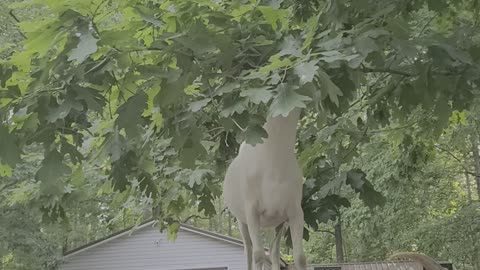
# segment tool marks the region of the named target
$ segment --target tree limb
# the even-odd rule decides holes
[[[422,121],[423,120],[413,121],[412,123],[397,127],[393,128],[385,129],[373,130],[368,132],[368,134],[373,134],[387,132],[399,130],[411,127],[416,124]]]
[[[365,73],[387,73],[405,76],[405,77],[409,77],[419,75],[417,74],[411,73],[404,71],[391,69],[389,68],[374,68],[362,67],[361,71]]]
[[[7,189],[8,188],[9,188],[16,185],[18,183],[16,182],[11,182],[7,184],[0,188],[0,193]]]
[[[438,15],[438,13],[435,14],[435,15],[430,18],[428,22],[424,25],[420,32],[418,33],[417,38],[421,37],[427,28]]]
[[[315,230],[318,232],[327,233],[332,235],[335,236],[335,233],[331,231],[327,230]]]
[[[469,171],[467,167],[464,164],[465,162],[456,156],[450,151],[447,149],[440,147],[442,146],[436,145],[435,146],[436,148],[445,153],[457,161],[463,169],[463,171],[457,173],[463,173],[471,175],[476,177],[480,177],[480,175],[475,172],[473,172]]]
[[[20,21],[13,12],[13,10],[10,10],[8,14],[12,17],[15,22],[20,23]],[[21,36],[25,39],[27,39],[26,35],[23,32],[19,31],[18,31]]]
[[[464,161],[463,161],[452,153],[452,152],[447,149],[443,148],[437,144],[435,144],[435,148],[439,149],[441,151],[446,153],[457,161],[462,164],[462,167],[464,167],[463,165]]]
[[[405,71],[388,68],[372,68],[363,66],[361,69],[362,72],[367,73],[387,73],[404,76],[405,77],[411,77],[421,75],[417,73],[412,73]],[[431,74],[436,75],[449,76],[453,76],[460,75],[465,72],[463,71],[465,70],[461,71],[454,72],[446,71],[432,71]]]
[[[20,23],[20,21],[13,12],[13,10],[11,10],[10,9],[9,14],[17,23]]]
[[[187,217],[182,223],[187,223],[190,219],[194,218],[205,219],[205,220],[210,219],[210,218],[197,215],[191,215]]]

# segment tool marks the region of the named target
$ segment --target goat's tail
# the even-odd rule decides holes
[[[419,263],[423,266],[425,270],[445,270],[445,269],[431,258],[430,257],[423,254],[411,252],[400,252],[402,253],[397,253],[390,256],[388,260],[411,260]]]

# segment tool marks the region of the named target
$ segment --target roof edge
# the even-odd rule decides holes
[[[155,220],[149,219],[137,225],[131,226],[114,233],[98,239],[96,240],[80,246],[64,253],[63,256],[65,258],[75,255],[86,250],[108,242],[125,235],[129,233],[133,233],[135,231],[143,228],[153,224]]]
[[[144,228],[150,225],[156,224],[154,219],[149,219],[135,226],[131,226],[112,234],[89,243],[85,244],[74,249],[68,251],[63,254],[63,258],[68,258],[75,255],[95,247],[109,242],[115,239]],[[214,232],[199,228],[187,224],[181,223],[180,226],[180,230],[188,231],[208,237],[226,242],[243,247],[244,245],[242,240],[232,237],[224,235]],[[282,266],[286,266],[287,264],[282,258],[281,260]],[[268,251],[267,247],[265,250]]]

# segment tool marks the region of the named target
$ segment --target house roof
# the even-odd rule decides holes
[[[64,253],[64,257],[66,258],[103,244],[128,234],[135,231],[154,225],[156,221],[152,220],[148,220],[136,226],[132,226],[114,233],[105,237],[86,244],[76,248],[68,251]],[[180,224],[180,230],[187,231],[197,234],[223,241],[231,244],[236,245],[243,247],[243,241],[239,240],[239,239],[217,233],[210,231],[198,228],[187,224]],[[282,266],[287,266],[286,262],[282,260]]]
[[[132,226],[116,232],[107,236],[88,243],[68,251],[64,253],[64,257],[68,257],[72,255],[88,249],[110,241],[121,236],[128,234],[133,229],[137,230],[148,226],[149,225],[153,224],[155,222],[152,220],[148,220],[144,222],[143,222],[137,226]]]
[[[396,261],[390,261],[368,262],[342,263],[330,264],[312,264],[308,266],[316,270],[424,270],[423,266],[418,262],[407,260],[398,260]],[[445,261],[438,261],[436,262],[446,269],[453,269],[452,263]],[[295,269],[293,265],[289,265],[289,269]]]
[[[330,264],[320,264],[310,265],[313,269],[318,270],[335,270],[339,269],[344,270],[423,270],[423,266],[420,263],[412,261],[390,261],[388,262],[366,262],[352,263]]]

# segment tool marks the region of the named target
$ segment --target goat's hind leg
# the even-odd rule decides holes
[[[247,259],[247,264],[248,270],[252,270],[252,242],[250,237],[248,228],[246,224],[239,221],[238,223],[240,232],[243,239],[244,246],[245,248],[245,252]]]
[[[261,236],[259,217],[255,212],[253,208],[247,212],[247,224],[250,237],[251,241],[252,241],[253,255],[254,270],[262,270],[266,259],[265,251],[263,246],[263,242]]]
[[[280,270],[280,242],[285,232],[286,223],[282,223],[275,228],[275,237],[273,241],[271,251],[270,249],[271,263],[272,265],[271,270]]]
[[[304,253],[303,244],[304,215],[302,208],[299,206],[296,211],[293,212],[289,217],[289,222],[292,241],[293,247],[293,252],[295,264],[297,270],[306,270],[306,258]]]

